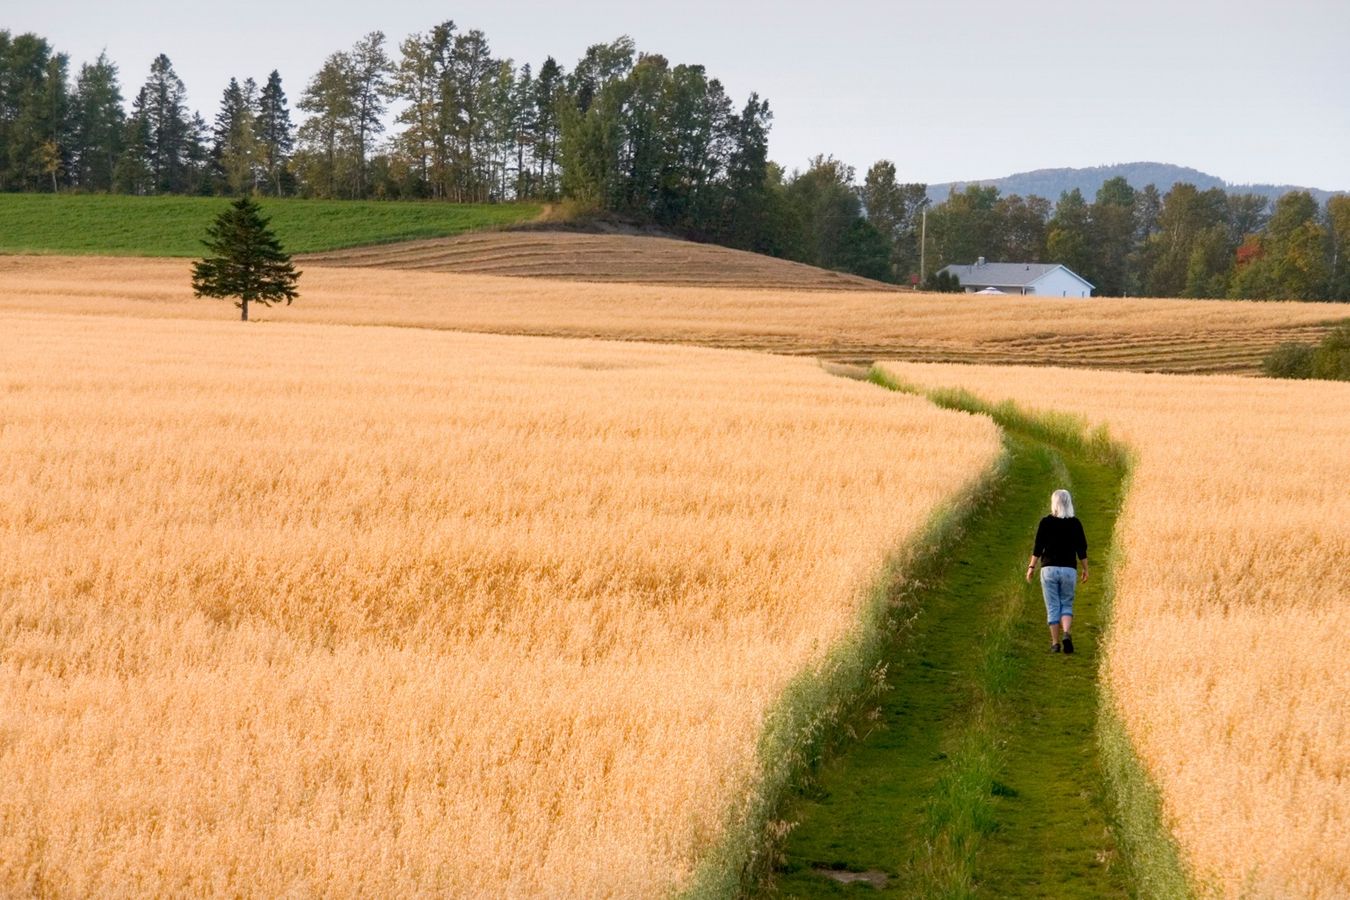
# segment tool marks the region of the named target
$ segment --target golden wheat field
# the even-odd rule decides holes
[[[764,717],[791,677],[815,665],[854,625],[863,594],[884,559],[998,457],[999,439],[991,423],[826,375],[812,362],[721,351],[391,329],[11,313],[0,339],[0,592],[0,894],[51,896],[654,896],[680,886],[751,787]]]
[[[575,282],[376,269],[315,267],[303,274],[301,301],[283,310],[253,309],[250,317],[270,321],[389,325],[499,333],[684,343],[847,360],[902,358],[917,361],[1050,364],[1183,372],[1254,372],[1269,348],[1285,340],[1312,341],[1346,314],[1336,304],[1097,298],[1090,301],[853,291],[763,290],[635,284],[579,284]],[[227,303],[191,299],[187,260],[38,257],[0,257],[0,309],[227,320],[232,314]]]
[[[1167,817],[1201,884],[1216,885],[1226,897],[1350,897],[1350,720],[1345,716],[1350,675],[1350,385],[1327,382],[1282,382],[1224,377],[1186,377],[1041,369],[885,364],[898,379],[930,387],[962,386],[989,400],[1012,399],[1027,409],[1069,412],[1103,424],[1137,454],[1132,479],[1118,528],[1123,548],[1106,670],[1113,695],[1142,759],[1161,789]]]

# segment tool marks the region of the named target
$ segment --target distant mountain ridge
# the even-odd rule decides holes
[[[1218,187],[1229,193],[1252,193],[1267,197],[1273,201],[1288,191],[1309,191],[1320,205],[1338,191],[1287,185],[1256,184],[1252,185],[1231,184],[1217,177],[1192,168],[1156,162],[1134,162],[1083,168],[1049,168],[1014,174],[1007,177],[928,185],[927,195],[934,204],[945,200],[952,189],[960,191],[969,185],[993,186],[999,188],[1001,194],[1037,195],[1055,202],[1062,193],[1078,188],[1088,202],[1092,202],[1097,191],[1105,181],[1115,177],[1124,177],[1137,190],[1153,183],[1164,194],[1177,182],[1188,182],[1203,190]]]

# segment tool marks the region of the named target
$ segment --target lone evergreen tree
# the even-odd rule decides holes
[[[248,197],[242,197],[231,204],[208,229],[208,238],[203,242],[212,255],[193,264],[192,286],[196,297],[239,298],[236,304],[241,310],[241,320],[248,321],[248,302],[257,301],[266,305],[283,300],[289,305],[298,295],[296,288],[299,275],[268,225],[270,220],[262,217],[260,207]]]

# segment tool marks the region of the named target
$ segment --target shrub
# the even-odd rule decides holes
[[[925,281],[923,286],[925,291],[945,293],[955,293],[963,290],[958,276],[943,271],[936,273],[930,274]]]
[[[1294,342],[1287,342],[1275,347],[1264,359],[1262,365],[1263,374],[1271,378],[1306,379],[1313,377],[1313,359],[1315,346]]]
[[[1323,340],[1310,354],[1310,369],[1311,377],[1320,379],[1350,381],[1350,323],[1344,323],[1325,336]]]

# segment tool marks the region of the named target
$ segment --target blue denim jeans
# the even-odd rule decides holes
[[[1039,571],[1047,616],[1048,624],[1058,624],[1062,616],[1072,616],[1077,577],[1076,567],[1045,566]]]

